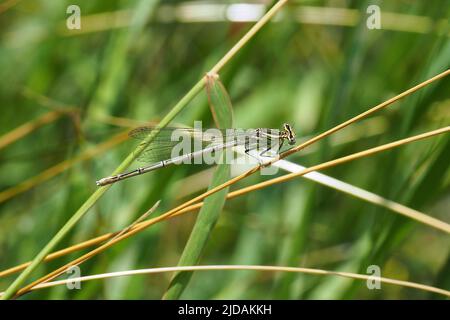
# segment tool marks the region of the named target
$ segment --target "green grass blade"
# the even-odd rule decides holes
[[[100,199],[111,186],[105,186],[96,190],[82,205],[56,234],[33,259],[31,263],[15,280],[7,289],[5,293],[1,298],[3,300],[11,298],[24,283],[28,277],[40,264],[43,260],[69,232],[99,199]],[[223,66],[226,65],[245,44],[272,18],[274,14],[280,10],[287,0],[280,0],[233,46],[211,70],[214,74],[220,71]],[[159,123],[158,128],[162,128],[168,125],[204,87],[205,82],[202,77],[189,91],[170,111]],[[157,135],[158,130],[154,130],[133,152],[129,154],[121,164],[114,170],[113,175],[124,171]],[[134,24],[130,29],[130,34],[127,43],[131,43],[133,39],[137,36],[137,29],[142,28],[146,21],[142,14],[142,8],[147,1],[141,1],[136,8],[137,12],[134,20]],[[113,73],[106,79],[111,85],[119,83],[120,79]],[[218,172],[229,171],[228,167],[224,166]],[[94,108],[98,101],[94,98]],[[151,10],[146,10],[148,16]],[[96,112],[95,109],[90,112]],[[100,101],[104,101],[99,97]]]
[[[193,229],[178,264],[180,266],[194,265],[198,263],[200,256],[217,221],[224,205],[228,188],[214,194],[206,199],[202,208],[200,211]],[[233,112],[231,102],[227,92],[225,88],[220,81],[217,74],[208,74],[205,78],[207,92],[213,117],[218,128],[231,128],[233,125]],[[180,272],[175,274],[163,299],[178,299],[186,288],[192,276],[192,272]],[[227,181],[230,177],[230,165],[225,163],[219,165],[214,175],[209,188],[213,188]],[[222,159],[225,159],[225,153],[222,153]]]
[[[225,129],[232,127],[234,121],[233,116],[233,110],[230,98],[224,86],[220,80],[219,75],[215,74],[206,74],[205,84],[209,103],[212,114],[217,127]]]

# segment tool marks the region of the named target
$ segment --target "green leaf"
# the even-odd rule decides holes
[[[207,241],[218,219],[224,205],[228,189],[227,187],[205,199],[204,204],[200,211],[195,224],[178,264],[180,266],[187,266],[197,264],[203,250],[207,244]],[[217,127],[220,128],[231,128],[233,125],[233,112],[230,99],[225,88],[219,79],[218,74],[207,74],[205,83],[212,113]],[[175,274],[163,299],[178,299],[186,288],[192,276],[192,272],[180,272]],[[209,190],[227,181],[230,176],[230,166],[225,163],[219,165],[216,170],[209,188]],[[223,159],[226,154],[222,154]]]
[[[185,266],[194,265],[198,263],[202,252],[207,243],[209,236],[217,221],[224,205],[226,195],[228,192],[228,187],[205,199],[204,203],[197,217],[196,222],[181,256],[178,266]],[[192,272],[180,272],[175,274],[163,298],[166,299],[178,299],[186,288],[192,276]],[[227,164],[222,164],[218,166],[209,189],[216,187],[229,179],[230,171],[230,166]]]

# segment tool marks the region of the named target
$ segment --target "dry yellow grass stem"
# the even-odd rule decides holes
[[[233,196],[237,196],[267,187],[271,185],[288,181],[296,177],[302,176],[310,172],[323,170],[337,165],[364,157],[390,149],[412,142],[420,140],[440,134],[446,133],[450,131],[450,126],[442,128],[414,136],[403,139],[390,143],[356,153],[333,160],[316,165],[297,172],[288,174],[263,182],[235,191]],[[401,214],[418,221],[450,234],[450,225],[444,222],[414,210],[403,210]]]
[[[272,6],[266,14],[258,20],[246,34],[230,49],[208,73],[215,74],[219,73],[222,68],[249,40],[253,38],[256,33],[267,23],[271,20],[274,15],[289,1],[287,0],[280,0]]]
[[[50,253],[54,250],[56,246],[79,221],[100,198],[109,190],[109,186],[96,190],[81,206],[73,215],[52,238],[39,252],[28,267],[10,284],[5,294],[1,299],[3,300],[8,299],[17,293],[18,289],[23,285],[25,281],[44,259]],[[200,79],[175,105],[166,115],[158,125],[158,129],[149,135],[144,140],[144,144],[140,145],[122,161],[114,171],[114,173],[124,171],[156,136],[160,128],[167,126],[205,86],[205,79]],[[269,20],[288,0],[279,0],[243,37],[232,48],[209,72],[218,73],[220,70]],[[131,34],[131,36],[136,34],[138,25]],[[137,22],[144,22],[138,19],[142,15],[137,15]]]
[[[107,115],[102,115],[94,115],[95,119],[95,121],[105,123],[103,124],[113,125],[119,127],[132,128],[145,125],[150,126],[156,126],[158,123],[158,121],[146,121],[136,120],[128,118],[118,117]]]
[[[293,148],[281,154],[276,158],[264,164],[265,165],[269,165],[298,151],[330,135],[335,132],[380,110],[386,107],[404,97],[424,87],[429,84],[450,74],[450,69],[447,70],[421,83],[386,101],[340,124]],[[213,188],[202,194],[169,211],[165,214],[157,218],[162,219],[190,206],[195,203],[201,201],[212,194],[217,192],[247,177],[260,170],[262,166],[260,165],[236,177],[231,179],[225,183]],[[393,147],[429,136],[438,134],[443,132],[432,132],[398,141],[390,144]],[[375,148],[377,152],[382,151],[383,146]],[[364,151],[367,155],[375,152],[370,153],[372,149]],[[336,159],[334,164],[339,164],[340,159]],[[310,171],[304,172],[303,174],[317,170],[317,165],[316,168]],[[123,236],[128,236],[133,230]],[[364,156],[361,152],[359,157]],[[269,181],[264,184],[270,185]],[[257,188],[260,184],[252,187]],[[342,162],[350,161],[346,159]],[[443,128],[442,131],[449,128]],[[295,174],[299,176],[300,172]],[[353,157],[352,156],[345,157],[343,158]],[[292,174],[285,176],[291,176]]]
[[[120,231],[113,233],[108,233],[103,235],[83,242],[69,247],[55,252],[50,254],[46,257],[44,261],[50,261],[66,255],[95,245],[105,241],[117,235]],[[5,277],[7,276],[23,270],[31,263],[29,262],[24,263],[0,272],[0,277]]]

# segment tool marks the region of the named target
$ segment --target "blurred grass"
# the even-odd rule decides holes
[[[0,88],[2,107],[0,136],[41,117],[47,112],[34,98],[22,94],[24,88],[77,108],[82,120],[81,130],[86,139],[80,143],[72,121],[66,117],[61,117],[2,149],[0,156],[0,193],[64,161],[68,161],[116,135],[117,129],[96,119],[104,115],[140,120],[159,119],[248,28],[248,24],[223,22],[205,23],[163,22],[151,18],[135,36],[129,28],[106,28],[100,32],[74,34],[57,32],[66,17],[65,10],[70,2],[21,1],[1,14],[0,68],[6,81]],[[235,107],[236,127],[279,127],[285,121],[293,123],[300,137],[320,133],[450,66],[448,23],[446,32],[416,32],[366,29],[363,21],[352,27],[299,23],[289,14],[304,4],[321,8],[342,6],[365,14],[365,2],[298,1],[291,5],[284,19],[266,26],[224,70],[221,76]],[[442,234],[368,204],[303,180],[276,186],[227,202],[203,252],[200,264],[273,264],[314,267],[365,273],[368,265],[379,264],[384,276],[431,284],[449,290],[449,238]],[[0,270],[31,259],[96,188],[93,181],[110,173],[134,147],[130,141],[76,165],[35,187],[0,204]],[[432,215],[450,222],[449,171],[450,155],[448,137],[444,136],[329,170],[327,174]],[[228,271],[221,273],[196,273],[183,294],[183,298],[427,298],[432,296],[418,291],[387,286],[379,291],[368,291],[363,282],[305,275],[280,274],[276,276],[250,271]],[[179,166],[125,181],[113,187],[60,245],[61,248],[128,225],[137,212],[145,212],[157,199],[162,199],[161,210],[170,209],[183,200],[178,198],[180,182],[207,168],[200,166]],[[379,114],[386,122],[383,133],[341,145],[320,144],[319,152],[291,157],[307,166],[449,124],[449,79],[445,78]],[[133,268],[176,265],[191,231],[195,217],[188,215],[155,226],[109,250],[81,267],[83,275]],[[169,283],[169,274],[135,279],[131,277],[82,284],[83,290],[71,291],[58,288],[34,292],[24,298],[161,298]],[[429,18],[433,21],[448,20],[450,10],[444,1],[407,3],[398,0],[381,4],[381,10]],[[139,1],[80,1],[82,16],[138,8]],[[202,93],[175,121],[189,125],[195,120],[204,120],[204,127],[214,125],[205,97]],[[34,275],[40,276],[75,258],[76,254],[42,265]],[[255,174],[235,187],[242,187],[267,179]],[[327,248],[341,248],[333,259],[327,255]],[[0,278],[2,291],[14,278]]]

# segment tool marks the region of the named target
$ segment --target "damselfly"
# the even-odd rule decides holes
[[[257,150],[260,156],[270,156],[269,152],[278,154],[286,140],[289,145],[295,144],[295,132],[289,124],[284,124],[282,130],[262,128],[242,130],[240,129],[209,129],[204,131],[190,128],[169,128],[159,129],[158,133],[152,141],[144,149],[137,157],[138,161],[152,164],[128,172],[100,179],[95,183],[99,186],[103,186],[114,183],[121,180],[135,176],[174,164],[185,163],[201,155],[209,153],[215,153],[221,150],[238,146],[244,146],[245,153],[250,155],[249,151]],[[129,136],[144,141],[151,134],[155,127],[151,127],[143,126],[130,131]],[[190,140],[188,146],[185,145],[180,147],[181,139],[185,142],[187,137],[192,139],[194,146],[193,151],[190,151],[192,146]],[[190,150],[182,154],[176,154],[181,150]]]

